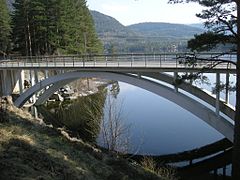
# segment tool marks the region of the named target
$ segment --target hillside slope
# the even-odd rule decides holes
[[[196,34],[198,34],[202,32],[202,29],[182,24],[160,23],[162,22],[158,23],[149,22],[147,23],[143,23],[135,24],[128,26],[128,28],[134,31],[142,33],[145,36],[168,37],[177,38],[190,38],[192,37]]]
[[[159,177],[145,170],[138,165],[132,164],[126,160],[117,157],[115,154],[109,155],[96,148],[90,144],[86,143],[79,139],[74,138],[70,138],[64,130],[60,129],[57,130],[51,127],[45,125],[38,120],[33,118],[29,113],[16,108],[12,105],[8,105],[7,117],[5,121],[0,122],[0,179],[14,180],[29,179],[55,179],[70,179],[74,180],[81,179],[97,179],[101,180],[114,179],[143,179],[160,179]]]
[[[203,29],[182,24],[160,23],[144,23],[134,24],[129,26],[125,26],[115,19],[109,16],[103,14],[96,11],[91,11],[94,20],[97,33],[104,45],[105,53],[146,53],[167,52],[186,51],[187,41],[193,37],[196,34],[203,32]]]
[[[131,30],[123,25],[118,21],[112,17],[108,16],[96,11],[91,11],[91,14],[93,18],[95,23],[95,27],[98,34],[104,36],[104,35],[124,37],[125,36],[136,35],[136,33]]]

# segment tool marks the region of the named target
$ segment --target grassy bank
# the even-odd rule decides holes
[[[74,179],[127,179],[161,179],[160,177],[144,169],[140,166],[134,163],[131,163],[126,160],[119,158],[114,154],[110,154],[104,153],[90,144],[86,143],[79,139],[69,137],[67,133],[63,130],[50,127],[41,122],[41,120],[35,119],[28,113],[16,108],[11,105],[7,105],[7,117],[5,121],[0,123],[0,179]]]

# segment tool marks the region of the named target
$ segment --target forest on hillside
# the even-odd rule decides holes
[[[86,4],[86,0],[47,0],[0,0],[0,56],[9,54],[30,56],[39,55],[44,55],[83,54],[89,54],[104,53],[108,54],[127,53],[148,53],[171,52],[183,52],[190,51],[188,48],[188,41],[196,35],[205,32],[203,24],[186,25],[182,24],[160,23],[147,22],[125,26],[112,17],[106,15],[96,11],[90,11]],[[225,46],[219,46],[213,51],[218,51],[227,47]]]
[[[93,20],[85,0],[74,0],[70,1],[66,0],[50,0],[46,1],[40,0],[14,0],[16,1],[8,0],[0,0],[0,6],[1,10],[0,15],[0,55],[15,54],[30,56],[35,55],[69,54],[102,53],[102,45],[96,34]]]
[[[115,19],[111,17],[96,11],[91,11],[94,20],[97,33],[99,37],[103,42],[106,53],[143,53],[166,52],[170,52],[187,51],[187,41],[192,38],[193,38],[195,34],[199,34],[203,32],[203,28],[187,25],[182,24],[160,23],[153,23],[149,22],[145,23],[141,23],[128,26],[125,26]]]
[[[176,52],[186,52],[191,51],[193,46],[197,43],[191,40],[198,36],[204,33],[209,33],[209,29],[203,24],[178,24],[159,22],[147,22],[135,24],[127,26],[122,25],[119,21],[110,16],[101,13],[96,11],[90,11],[92,15],[95,25],[96,31],[98,36],[101,40],[104,47],[104,52],[109,54],[120,53],[153,53]],[[225,51],[229,49],[234,49],[234,45],[230,43],[226,43],[224,44],[219,44],[215,46],[210,50],[217,52],[221,51]]]

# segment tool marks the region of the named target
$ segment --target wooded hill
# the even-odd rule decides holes
[[[146,22],[148,23],[143,23],[135,24],[128,26],[127,27],[132,30],[138,32],[139,32],[145,36],[152,37],[158,37],[177,38],[175,39],[184,38],[182,39],[187,38],[185,39],[191,38],[196,34],[201,33],[202,31],[202,29],[201,29],[187,25],[181,24],[162,23],[158,23]]]
[[[201,28],[198,28],[196,24],[192,25],[177,24],[165,23],[151,23],[151,22],[136,24],[128,26],[123,25],[115,19],[109,16],[103,14],[96,11],[91,11],[94,20],[97,33],[99,37],[102,41],[104,45],[106,53],[123,53],[127,52],[140,53],[148,52],[146,53],[161,52],[167,52],[186,51],[187,41],[192,38],[193,38],[195,34],[199,34],[205,31]]]

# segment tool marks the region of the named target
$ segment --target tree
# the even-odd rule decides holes
[[[32,43],[31,41],[32,47],[32,53],[33,55],[46,54],[50,54],[49,49],[48,30],[48,21],[49,17],[47,13],[48,12],[47,9],[48,3],[49,1],[31,0],[31,2],[29,3],[30,27],[30,32]]]
[[[12,19],[13,27],[13,36],[14,50],[18,51],[23,55],[31,56],[32,54],[32,45],[30,27],[30,18],[29,9],[30,1],[28,0],[16,0],[15,3],[13,3],[14,12],[13,13]]]
[[[1,8],[0,15],[0,57],[2,53],[2,55],[6,55],[8,52],[10,44],[10,32],[11,34],[10,18],[9,11],[7,5],[6,0],[0,0],[0,10]]]
[[[59,34],[60,32],[58,28],[59,23],[60,19],[59,8],[60,8],[59,3],[61,2],[54,0],[50,0],[46,1],[42,0],[31,0],[33,1],[25,0],[23,1],[17,0],[13,4],[13,13],[12,17],[13,21],[13,41],[15,46],[14,50],[19,52],[23,55],[36,55],[49,54],[53,54],[55,50],[59,47],[60,40]]]
[[[112,93],[107,97],[105,105],[105,114],[102,120],[101,131],[101,137],[100,137],[104,147],[105,147],[110,151],[116,151],[124,153],[128,152],[130,148],[130,130],[131,126],[129,124],[125,123],[124,118],[122,112],[122,104],[118,105],[116,100],[114,96],[115,96],[114,92],[110,92]]]
[[[16,0],[13,4],[13,13],[12,17],[13,21],[13,41],[15,46],[15,50],[20,52],[23,55],[30,55],[28,56],[36,55],[55,54],[53,53],[62,54],[80,54],[100,52],[101,50],[101,44],[96,35],[92,18],[84,0],[44,0]]]
[[[196,2],[206,8],[200,13],[196,14],[196,16],[206,21],[205,22],[204,25],[208,30],[209,31],[199,35],[195,35],[195,38],[189,41],[188,43],[188,47],[192,50],[209,50],[215,47],[220,44],[226,44],[228,43],[237,45],[237,33],[236,29],[237,25],[237,20],[236,11],[237,7],[235,2],[237,1],[233,0],[180,0],[169,0],[170,3],[189,2]],[[232,50],[236,51],[236,47]]]
[[[71,54],[81,54],[102,53],[102,45],[96,34],[92,17],[86,4],[86,0],[75,0],[71,1],[61,0],[60,3],[60,9],[59,30],[58,30],[60,38],[60,43],[59,50],[64,53]]]
[[[207,8],[200,13],[196,16],[205,20],[205,26],[210,30],[207,33],[195,36],[195,39],[191,40],[188,45],[192,50],[210,49],[214,47],[220,43],[231,43],[236,45],[234,51],[237,51],[237,71],[236,96],[235,115],[234,136],[232,164],[232,173],[233,179],[240,179],[240,34],[239,36],[240,30],[240,0],[169,0],[169,3],[181,3],[196,2]]]

